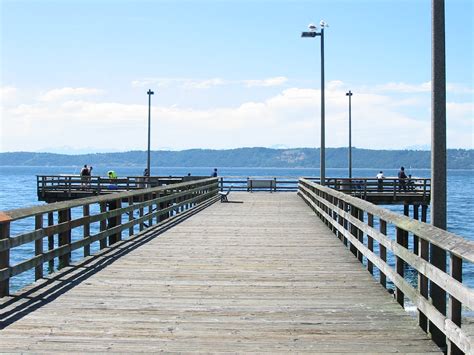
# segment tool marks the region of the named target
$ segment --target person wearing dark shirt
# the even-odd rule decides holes
[[[211,176],[213,177],[217,177],[217,168],[215,168]]]
[[[399,187],[400,192],[403,188],[404,191],[406,191],[406,183],[407,175],[406,175],[404,167],[402,166],[400,169],[399,173],[398,171]]]

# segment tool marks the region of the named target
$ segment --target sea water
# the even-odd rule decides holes
[[[0,211],[43,204],[45,203],[37,200],[36,187],[36,175],[78,174],[81,167],[46,167],[0,167]],[[474,240],[474,170],[448,170],[448,231],[470,240]],[[283,177],[319,176],[319,169],[293,168],[221,168],[217,167],[219,176],[239,176],[243,177],[254,176]],[[192,168],[172,167],[152,167],[152,175],[167,176],[184,176],[190,174],[194,176],[211,176],[214,167],[196,167]],[[93,175],[106,176],[106,172],[111,169],[116,171],[119,177],[132,176],[140,176],[143,172],[143,168],[133,167],[110,167],[104,168],[94,167]],[[34,281],[34,271],[30,270],[11,279],[11,293]],[[398,174],[396,169],[353,169],[352,177],[374,177],[379,170],[383,170],[386,177],[394,177]],[[32,244],[27,248],[18,248],[17,252],[11,256],[11,265],[26,259],[33,248]],[[463,271],[463,282],[470,287],[474,287],[474,265],[466,264]],[[10,234],[15,235],[32,229],[34,219],[17,224]],[[347,169],[326,169],[326,177],[348,177]],[[407,169],[407,173],[415,177],[426,178],[430,177],[430,171],[425,169]],[[403,206],[383,206],[397,213],[403,213]],[[81,257],[79,250],[72,257],[77,260]],[[395,261],[393,257],[388,260],[389,264],[394,265]],[[409,275],[413,271],[409,269],[405,272]],[[415,273],[412,282],[416,283]],[[21,255],[23,249],[26,255]],[[429,221],[429,208],[428,210],[428,223]]]

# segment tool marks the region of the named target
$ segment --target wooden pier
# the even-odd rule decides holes
[[[217,203],[218,179],[210,179],[82,199],[3,213],[0,223],[0,290],[3,296],[1,310],[1,350],[5,352],[199,352],[219,352],[406,353],[472,353],[474,348],[471,336],[461,324],[461,306],[474,309],[474,291],[459,281],[463,262],[474,263],[474,243],[407,217],[390,212],[365,201],[303,179],[299,181],[299,196],[293,193],[260,193],[232,192],[229,196],[230,203]],[[36,244],[35,256],[16,265],[10,265],[7,257],[18,245],[56,236],[64,241],[46,252]],[[17,294],[9,295],[8,288],[10,278],[31,268],[35,269],[38,281]],[[450,256],[451,266],[448,274],[437,269],[428,262],[430,243],[442,247]],[[430,304],[427,291],[431,282],[436,282],[449,295],[448,310],[438,310]],[[21,235],[10,235],[10,225],[33,215],[36,221],[35,230]],[[428,336],[431,328],[436,326],[446,338],[446,348],[439,348]],[[41,266],[59,257],[63,267],[56,273],[45,275]],[[70,262],[70,252],[84,247],[85,258],[75,263]],[[409,266],[418,278],[416,286],[411,284],[406,271]],[[101,250],[93,256],[86,248],[99,241]],[[84,225],[80,239],[71,238],[71,230]],[[409,306],[408,299],[417,311],[417,317],[410,316],[403,308]],[[78,208],[84,213],[82,217],[64,211]],[[388,280],[394,283],[394,294],[387,292]],[[92,223],[100,223],[100,231],[92,232]],[[41,224],[46,215],[52,223],[46,227]],[[386,262],[391,254],[396,260],[395,266]],[[93,213],[93,204],[101,205],[99,211]]]

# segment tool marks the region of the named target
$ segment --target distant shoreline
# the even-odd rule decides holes
[[[310,169],[319,168],[320,148],[299,148],[283,149],[257,148],[241,148],[224,150],[194,149],[179,151],[151,151],[151,164],[160,167],[204,168],[208,167],[279,169]],[[27,166],[76,167],[86,164],[99,167],[142,167],[146,166],[147,156],[147,151],[131,151],[116,153],[99,153],[75,155],[48,153],[22,152],[14,152],[0,153],[0,166]],[[354,168],[367,169],[395,169],[401,166],[416,169],[430,169],[431,159],[431,151],[411,150],[375,150],[352,148],[352,164]],[[474,170],[474,149],[448,149],[447,154],[448,169],[463,170]],[[348,148],[326,148],[326,168],[343,169],[348,167]]]

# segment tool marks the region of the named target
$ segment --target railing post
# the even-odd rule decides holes
[[[350,213],[353,218],[354,219],[358,219],[358,210],[355,206],[351,205],[350,206]],[[358,230],[352,222],[350,224],[350,231],[353,236],[358,239]],[[356,256],[358,255],[358,251],[354,244],[352,243],[350,243],[350,251]]]
[[[54,249],[54,234],[48,234],[48,251],[50,251]],[[53,226],[54,224],[54,216],[53,212],[49,212],[48,215],[48,226]],[[54,272],[54,258],[51,258],[48,263],[48,272],[50,273]]]
[[[68,195],[70,198],[71,194],[71,186],[72,188],[71,184],[72,186],[71,176],[69,176],[67,177],[68,185]]]
[[[364,235],[363,230],[359,229],[357,229],[358,233],[358,239],[361,244],[364,244]],[[363,210],[358,208],[358,214],[357,212],[358,218],[359,220],[363,222],[364,220],[364,212]],[[362,264],[363,260],[363,252],[358,250],[358,259]]]
[[[344,218],[342,214],[340,212],[338,216],[338,221],[339,225],[344,226]],[[347,240],[340,231],[339,233],[338,231],[338,237],[342,242],[343,240],[344,245],[347,245]],[[339,209],[345,210],[344,203],[342,200],[338,200],[338,205]]]
[[[128,216],[129,216],[128,220],[129,222],[133,221],[134,217],[134,211],[133,209],[129,212]],[[133,199],[133,197],[128,197],[128,206],[132,206],[134,204]],[[132,225],[129,229],[129,237],[131,237],[134,233],[134,226]]]
[[[35,240],[35,256],[42,255],[43,253],[43,238],[42,238]],[[43,229],[43,214],[40,214],[35,216],[35,229],[38,230]],[[43,262],[35,267],[35,279],[36,281],[42,278],[43,276]]]
[[[121,224],[121,214],[118,215],[113,217],[108,218],[107,222],[108,224],[107,228],[109,229],[119,225]],[[121,208],[121,200],[120,198],[118,199],[109,201],[109,206],[108,211],[112,211]],[[108,244],[109,246],[121,240],[121,232],[116,233],[109,236],[109,242]]]
[[[139,209],[139,216],[140,218],[143,217],[144,213],[144,209],[142,205]],[[144,194],[140,194],[139,197],[139,203],[143,203],[145,199],[144,198]],[[142,220],[139,225],[139,231],[143,231],[144,227],[144,224]]]
[[[424,298],[428,300],[429,296],[428,295],[428,278],[421,273],[418,273],[418,288],[419,292]],[[421,258],[427,261],[429,260],[429,242],[419,237],[419,253]],[[428,332],[428,324],[427,317],[418,309],[418,322],[420,327],[426,332]]]
[[[447,315],[450,320],[461,328],[461,321],[462,305],[460,301],[459,301],[451,295],[449,295],[448,302],[448,306]],[[462,283],[462,259],[451,253],[450,258],[450,275],[456,280]],[[463,353],[456,345],[447,339],[447,347],[448,349],[447,354],[455,355]]]
[[[413,251],[415,255],[418,255],[419,253],[419,239],[417,235],[414,235],[413,238],[413,247],[414,245]],[[418,204],[414,204],[413,207],[413,219],[417,220],[418,222],[419,218],[419,206]]]
[[[404,277],[404,273],[405,263],[401,257],[397,256],[396,259],[396,270],[398,274],[399,275],[403,278]],[[398,244],[404,247],[405,247],[405,234],[406,232],[398,227],[396,229],[396,240]],[[397,287],[396,290],[396,299],[399,304],[403,307],[404,307],[404,295],[402,291]]]
[[[101,216],[102,219],[100,221],[100,232],[102,232],[106,230],[107,228],[107,219],[105,216]],[[105,249],[107,246],[107,238],[104,238],[104,237],[100,239],[99,244],[100,250]],[[100,202],[100,210],[101,214],[106,213],[107,211],[107,209],[106,202]]]
[[[379,244],[379,251],[381,260],[385,263],[387,259],[387,254],[386,247],[380,243]],[[387,224],[385,220],[380,219],[379,223],[379,227],[380,233],[384,234],[382,235],[387,235]],[[380,269],[380,283],[385,289],[386,287],[386,275]]]
[[[374,248],[374,243],[373,238],[369,235],[367,235],[368,243],[368,249],[373,252]],[[373,214],[369,213],[368,214],[368,225],[373,228],[374,224],[374,218]],[[373,264],[367,257],[367,268],[369,272],[373,275]]]
[[[10,239],[10,219],[7,217],[3,218],[0,214],[0,239]],[[0,269],[7,269],[9,272],[10,254],[10,249],[6,249],[8,250],[0,251]],[[0,297],[4,297],[9,295],[9,282],[10,278],[9,277],[4,280],[0,281]]]
[[[71,240],[71,229],[66,230],[66,231],[59,233],[58,240],[58,247],[64,246],[70,244]],[[58,223],[70,222],[71,217],[71,209],[65,209],[58,212]],[[59,264],[58,268],[62,268],[70,264],[70,260],[71,252],[64,254],[59,257]]]
[[[83,238],[86,238],[90,236],[90,224],[89,222],[85,222],[83,226]],[[84,205],[83,208],[83,217],[88,218],[89,220],[90,212],[90,205]],[[88,244],[84,246],[83,254],[84,252],[84,257],[86,257],[90,255],[90,244]]]

